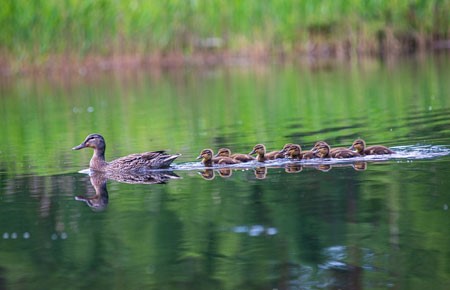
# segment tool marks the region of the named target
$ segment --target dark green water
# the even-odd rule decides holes
[[[339,65],[319,69],[303,68],[294,65],[153,73],[84,77],[56,80],[24,78],[1,80],[0,93],[0,289],[448,289],[450,279],[450,57],[437,56],[403,60],[392,64],[375,62]],[[227,172],[205,172],[194,159],[203,148],[229,147],[236,152],[249,152],[256,143],[265,143],[270,150],[278,149],[288,142],[300,143],[305,149],[321,138],[336,146],[349,146],[356,137],[364,137],[369,144],[381,143],[396,149],[401,155],[385,160],[368,160],[365,167],[359,163],[315,164],[285,168],[286,163],[274,164],[263,169],[252,166]],[[102,180],[77,171],[87,168],[92,151],[71,151],[88,133],[101,133],[107,141],[107,160],[136,152],[164,149],[184,155],[176,161],[173,173],[182,178],[169,180],[166,184],[129,184],[111,180]],[[74,198],[95,196],[94,183],[101,198],[89,200],[95,207]]]

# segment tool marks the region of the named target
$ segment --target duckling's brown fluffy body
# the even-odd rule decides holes
[[[227,148],[220,148],[218,152],[215,157],[217,158],[220,157],[226,157],[231,158],[240,162],[247,162],[255,160],[256,159],[252,156],[247,154],[238,154],[240,153],[231,154],[231,150]]]
[[[289,144],[289,145],[285,150],[285,157],[287,157],[294,160],[301,160],[303,157],[301,149],[301,146],[297,144]]]
[[[214,163],[215,164],[235,164],[240,163],[240,162],[236,160],[229,157],[222,157],[224,156],[214,157],[214,155],[212,149],[203,149],[197,159],[202,159],[202,163],[207,167],[212,167]]]
[[[269,160],[279,159],[285,157],[285,151],[289,144],[285,145],[282,150],[276,151],[266,152],[266,147],[262,144],[258,144],[253,147],[253,150],[248,154],[250,155],[257,154],[256,160],[259,162],[263,162]]]
[[[350,150],[355,150],[361,155],[379,155],[390,154],[394,154],[395,152],[384,146],[380,145],[375,145],[367,147],[365,141],[361,139],[356,139],[358,140],[355,140],[350,148]]]

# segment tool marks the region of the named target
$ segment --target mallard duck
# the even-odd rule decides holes
[[[212,149],[203,149],[200,154],[196,159],[202,159],[202,163],[207,167],[212,167],[214,163],[215,164],[235,164],[240,163],[240,162],[229,157],[214,157],[214,155]]]
[[[303,158],[301,150],[301,146],[297,144],[290,144],[290,145],[285,151],[285,157],[287,157],[294,160],[299,160]]]
[[[89,147],[95,149],[89,165],[91,170],[100,172],[131,173],[140,172],[151,169],[168,168],[175,159],[182,154],[169,155],[162,151],[158,151],[139,153],[133,154],[116,159],[110,162],[105,161],[105,154],[106,144],[104,138],[99,134],[89,134],[86,138],[80,145],[72,148],[74,150],[78,150]]]
[[[241,162],[248,162],[254,160],[256,159],[252,156],[247,154],[242,154],[234,153],[236,154],[231,154],[231,150],[227,148],[221,148],[215,156],[215,158],[222,157],[226,157],[234,159]]]
[[[284,158],[284,154],[281,153],[282,150],[278,151],[266,152],[266,147],[262,144],[258,144],[254,146],[252,151],[248,154],[250,155],[257,154],[257,156],[256,160],[259,162],[264,162],[267,160],[271,160],[279,158]]]
[[[377,155],[390,154],[394,154],[395,152],[384,146],[380,145],[375,145],[367,147],[365,141],[362,139],[358,139],[354,141],[352,145],[349,149],[351,150],[355,150],[361,155]]]

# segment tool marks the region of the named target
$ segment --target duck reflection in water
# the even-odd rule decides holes
[[[95,195],[85,196],[76,196],[75,200],[84,202],[94,211],[101,211],[105,210],[109,202],[109,198],[106,184],[108,179],[110,179],[124,183],[135,184],[164,184],[173,179],[179,179],[180,177],[171,171],[158,171],[148,172],[145,174],[134,175],[130,174],[108,174],[92,171],[90,174],[90,181],[95,191]]]
[[[95,195],[91,196],[75,196],[75,200],[84,202],[94,211],[101,211],[105,210],[109,202],[109,198],[106,184],[108,179],[102,174],[98,173],[93,173],[90,177],[90,181],[95,191]]]

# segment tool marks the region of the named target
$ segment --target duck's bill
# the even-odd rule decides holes
[[[82,149],[86,147],[84,143],[81,144],[77,146],[72,148],[72,150],[78,150]]]
[[[354,146],[351,146],[347,149],[351,150],[355,150]]]
[[[202,155],[199,155],[196,159],[198,160],[203,158]]]
[[[255,154],[255,150],[253,150],[248,154],[251,155]]]

